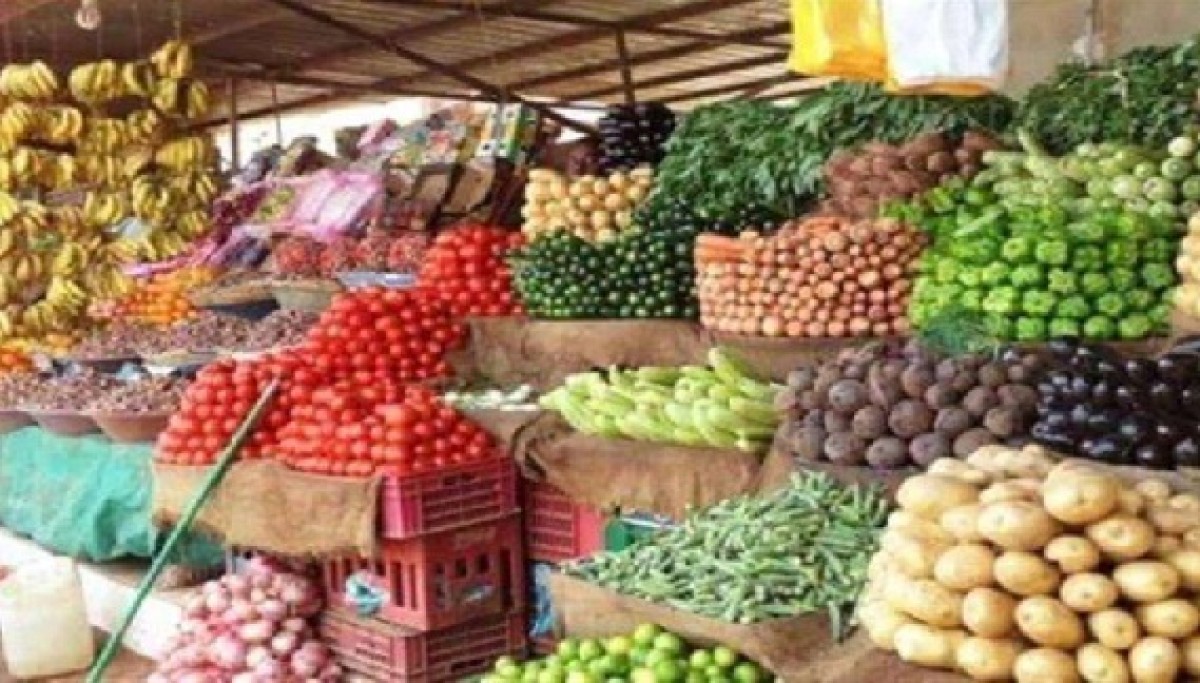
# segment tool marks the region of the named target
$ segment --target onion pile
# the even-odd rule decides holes
[[[329,682],[341,680],[342,671],[333,663],[329,649],[317,639],[309,622],[322,608],[317,586],[307,578],[284,571],[266,561],[255,559],[250,562],[245,574],[231,574],[207,583],[186,603],[184,620],[166,648],[167,653],[146,683],[267,683],[286,683]]]
[[[737,239],[702,234],[696,244],[697,287],[704,327],[722,332],[746,335],[810,337],[882,336],[906,333],[909,329],[906,311],[916,259],[926,241],[923,233],[893,220],[853,221],[834,218],[812,218],[784,225],[776,236],[766,238],[750,232]]]
[[[1181,284],[1174,297],[1175,311],[1192,318],[1200,318],[1200,214],[1196,214],[1189,219],[1187,226],[1187,233],[1180,245],[1180,253],[1175,262],[1176,268]]]
[[[833,155],[826,164],[824,170],[830,196],[821,207],[824,213],[861,218],[874,217],[881,206],[891,201],[911,198],[955,177],[972,178],[980,171],[982,153],[1001,146],[987,133],[968,131],[957,145],[939,132],[922,135],[900,146],[872,142],[853,152],[840,152]]]
[[[633,212],[649,195],[653,182],[653,170],[646,165],[627,172],[615,172],[605,177],[585,176],[572,180],[550,169],[535,169],[530,172],[525,191],[525,204],[522,211],[524,221],[522,232],[531,240],[548,233],[565,231],[588,241],[609,241],[633,226]]]

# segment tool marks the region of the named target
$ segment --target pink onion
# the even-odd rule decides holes
[[[162,673],[153,673],[146,679],[146,683],[171,683],[170,678]]]
[[[249,599],[251,603],[256,605],[273,598],[269,597],[265,590],[258,588],[253,588],[249,594]]]
[[[278,599],[265,599],[254,603],[254,607],[258,614],[264,619],[278,622],[284,620],[287,616],[287,605]]]
[[[251,647],[248,651],[246,659],[246,665],[250,670],[255,668],[264,661],[272,658],[272,654],[268,647],[264,645],[256,645]]]
[[[210,655],[213,662],[220,667],[228,671],[238,671],[244,667],[247,654],[247,648],[246,644],[233,635],[223,635],[215,640],[210,648]]]
[[[213,681],[204,670],[193,669],[182,673],[176,677],[176,683],[210,683]]]
[[[251,587],[250,579],[244,576],[235,574],[231,574],[222,578],[223,583],[233,597],[248,597]]]
[[[220,614],[225,612],[230,606],[230,601],[228,596],[223,590],[219,593],[214,592],[206,594],[205,605],[210,614]]]
[[[300,605],[310,602],[316,597],[313,585],[308,581],[299,577],[288,576],[281,586],[279,596],[282,601],[291,606]]]
[[[318,656],[304,650],[295,653],[290,661],[290,668],[293,673],[303,678],[310,678],[316,675],[319,671],[325,667],[327,663],[327,658],[322,654]]]
[[[304,634],[307,630],[307,623],[304,618],[297,617],[293,617],[285,620],[282,624],[283,631],[299,634]]]
[[[253,673],[262,679],[268,681],[273,681],[282,680],[285,674],[285,669],[283,665],[279,660],[273,658],[269,658],[259,663],[254,669]]]
[[[184,607],[184,614],[188,617],[203,617],[207,615],[206,599],[204,594],[195,594],[189,598]]]
[[[235,675],[230,679],[230,683],[257,683],[258,679],[252,672],[243,672]]]
[[[270,622],[262,619],[257,620],[245,623],[238,629],[237,634],[240,639],[250,644],[260,644],[269,641],[275,633],[274,625]]]
[[[341,667],[333,663],[329,663],[320,673],[320,678],[323,682],[334,683],[341,680],[343,673]]]
[[[278,634],[271,639],[270,645],[272,652],[279,656],[285,656],[290,654],[296,649],[299,644],[299,640],[296,634],[288,632],[283,632]]]
[[[255,608],[249,601],[243,598],[234,598],[231,602],[225,616],[227,622],[232,621],[244,622],[253,620],[257,615]]]

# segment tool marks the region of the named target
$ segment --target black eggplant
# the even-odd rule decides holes
[[[1112,411],[1098,411],[1090,414],[1086,419],[1085,428],[1088,433],[1098,436],[1115,433],[1120,421],[1119,413]]]
[[[1179,392],[1180,412],[1193,417],[1200,417],[1200,384],[1189,384],[1181,389]]]
[[[1175,465],[1172,446],[1155,443],[1141,446],[1136,449],[1134,457],[1135,463],[1143,467],[1157,469],[1172,469]]]
[[[1051,354],[1060,360],[1068,360],[1072,358],[1080,347],[1079,340],[1075,338],[1058,338],[1049,341],[1047,347]]]
[[[1095,371],[1101,380],[1112,382],[1116,384],[1127,380],[1127,377],[1121,364],[1110,359],[1104,358],[1096,364]]]
[[[1126,360],[1124,367],[1125,372],[1131,384],[1140,387],[1146,387],[1152,383],[1156,378],[1156,366],[1154,362],[1147,359],[1134,358]]]
[[[1069,413],[1069,420],[1071,427],[1075,430],[1085,430],[1092,413],[1088,406],[1080,404],[1073,407]]]
[[[1109,407],[1115,405],[1115,391],[1112,384],[1106,381],[1102,381],[1093,385],[1091,389],[1091,401],[1095,406],[1102,407]]]
[[[1170,447],[1185,437],[1192,431],[1190,425],[1184,422],[1168,418],[1160,418],[1155,425],[1153,436],[1153,442],[1163,446]]]
[[[1178,412],[1181,406],[1179,394],[1173,385],[1163,381],[1157,381],[1150,386],[1149,397],[1151,405],[1157,410],[1167,412]]]
[[[1181,467],[1200,468],[1200,440],[1193,436],[1187,436],[1176,443],[1173,449],[1174,466]]]
[[[1159,377],[1168,382],[1178,385],[1186,384],[1192,381],[1200,370],[1200,361],[1195,354],[1171,353],[1157,359],[1156,366]]]
[[[1059,431],[1051,429],[1042,423],[1038,423],[1031,429],[1031,435],[1035,441],[1053,450],[1065,451],[1073,449],[1076,444],[1074,439]]]
[[[1092,396],[1092,383],[1082,376],[1077,376],[1072,379],[1065,396],[1073,401],[1082,402],[1090,400]]]
[[[1116,402],[1118,406],[1124,409],[1132,411],[1142,409],[1146,403],[1146,398],[1134,387],[1127,385],[1122,385],[1117,387],[1115,394]]]
[[[1084,441],[1080,446],[1080,451],[1084,456],[1115,465],[1132,463],[1132,448],[1130,443],[1117,436],[1110,435]]]
[[[1122,437],[1132,443],[1140,443],[1154,435],[1155,423],[1147,416],[1139,414],[1125,414],[1119,423],[1117,429],[1117,433]]]

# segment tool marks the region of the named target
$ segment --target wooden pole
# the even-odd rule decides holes
[[[630,64],[630,56],[627,44],[625,30],[618,28],[615,32],[617,50],[619,58],[622,87],[626,104],[631,105],[636,104],[636,87],[633,80],[632,72],[632,68]]]
[[[242,168],[241,159],[240,128],[238,98],[238,80],[235,76],[227,79],[227,84],[229,105],[229,124],[231,139],[231,157],[232,171],[236,172]]]

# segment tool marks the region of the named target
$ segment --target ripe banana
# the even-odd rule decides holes
[[[59,89],[59,83],[57,77],[47,64],[39,60],[28,64],[10,64],[0,69],[0,94],[11,100],[18,101],[40,101],[53,99]]]
[[[191,46],[184,42],[176,40],[170,40],[151,55],[150,60],[160,77],[167,78],[182,79],[190,76],[193,66],[193,56]]]

